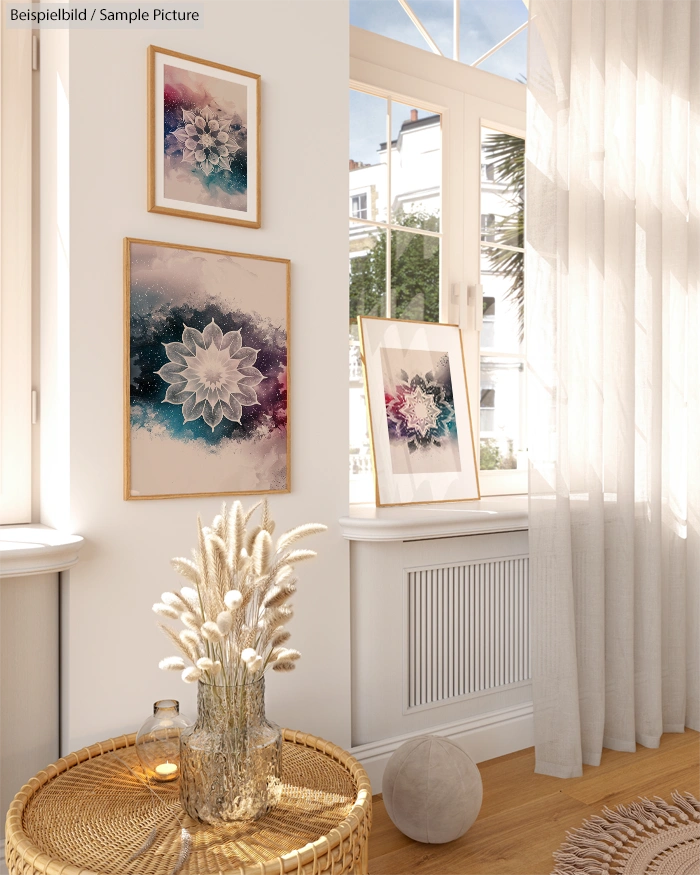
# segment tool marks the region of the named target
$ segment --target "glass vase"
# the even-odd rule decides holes
[[[198,710],[196,722],[180,734],[180,765],[181,769],[180,796],[183,808],[190,816],[206,823],[256,820],[270,810],[280,797],[280,769],[282,741],[280,728],[266,719],[264,705],[264,677],[250,683],[233,686],[216,685],[200,681],[198,688]]]

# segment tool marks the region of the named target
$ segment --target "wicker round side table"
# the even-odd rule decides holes
[[[188,818],[179,804],[178,783],[150,785],[144,780],[134,748],[135,734],[96,744],[61,759],[32,778],[15,797],[6,819],[6,860],[10,875],[287,875],[327,875],[366,875],[368,840],[371,823],[371,789],[367,774],[356,760],[336,745],[300,732],[283,729],[282,796],[280,803],[262,819],[253,823],[210,826]]]

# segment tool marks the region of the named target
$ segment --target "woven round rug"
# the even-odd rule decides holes
[[[580,828],[567,833],[567,839],[554,854],[555,866],[552,875],[700,875],[700,802],[691,793],[674,791],[671,804],[658,797],[646,798],[612,809],[606,807],[601,814],[584,821]]]

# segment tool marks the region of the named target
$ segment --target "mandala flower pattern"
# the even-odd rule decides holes
[[[182,147],[183,155],[182,161],[193,165],[207,176],[216,170],[224,169],[229,170],[231,157],[239,148],[231,133],[232,118],[227,118],[207,106],[202,109],[193,111],[183,110],[183,125],[172,132]]]
[[[441,440],[450,437],[450,430],[454,427],[455,417],[451,388],[435,380],[431,371],[423,377],[418,374],[409,380],[408,375],[402,372],[402,381],[396,386],[395,395],[385,394],[385,401],[390,440],[407,442],[410,453],[418,449],[433,446],[441,446]]]
[[[264,378],[262,373],[254,366],[259,350],[243,346],[240,329],[224,334],[213,318],[202,332],[185,325],[181,341],[162,344],[170,361],[156,372],[169,385],[163,403],[181,404],[184,422],[201,418],[214,430],[223,418],[240,424],[243,406],[250,406],[259,404],[255,388]]]

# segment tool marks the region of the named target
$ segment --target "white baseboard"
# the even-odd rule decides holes
[[[433,735],[444,737],[457,744],[477,763],[530,747],[534,745],[533,716],[533,707],[531,702],[467,718],[463,720],[361,745],[351,749],[351,754],[358,759],[368,773],[374,794],[380,793],[384,770],[393,752],[405,742],[422,735]]]

